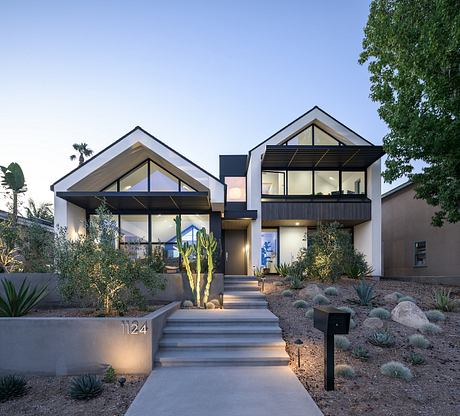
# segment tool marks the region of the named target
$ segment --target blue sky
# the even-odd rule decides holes
[[[218,154],[244,153],[316,104],[375,144],[380,144],[387,128],[377,115],[377,105],[369,99],[369,76],[366,68],[357,63],[369,5],[367,1],[162,1],[33,1],[1,0],[0,5],[0,164],[18,161],[25,171],[30,196],[39,201],[53,201],[49,185],[77,165],[69,160],[73,143],[84,141],[95,151],[99,151],[137,125],[142,127],[211,172],[218,174]],[[396,186],[384,184],[383,190]]]

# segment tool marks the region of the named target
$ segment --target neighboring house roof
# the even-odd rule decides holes
[[[18,223],[22,225],[26,225],[37,224],[44,228],[45,229],[51,232],[54,232],[53,223],[50,221],[45,220],[37,218],[28,218],[20,216],[18,216]],[[7,220],[10,214],[6,211],[0,210],[0,221],[3,220]]]
[[[383,194],[382,194],[381,198],[383,199],[390,196],[395,194],[413,185],[413,182],[409,180],[409,181],[406,182],[390,190]]]

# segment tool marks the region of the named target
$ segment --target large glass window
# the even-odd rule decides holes
[[[312,195],[312,171],[288,171],[288,195]]]
[[[261,266],[268,269],[270,273],[274,273],[276,271],[275,266],[277,266],[278,260],[278,231],[275,229],[262,229],[261,236]]]
[[[103,189],[103,192],[117,192],[117,182],[115,182],[113,183],[107,187]]]
[[[181,215],[182,225],[181,223],[182,234],[182,238],[184,242],[195,243],[196,239],[197,232],[203,228],[207,231],[209,230],[209,215],[202,215],[194,214],[192,215]]]
[[[332,136],[320,129],[315,127],[314,134],[314,144],[320,146],[320,145],[331,146],[339,145],[339,142],[334,138]]]
[[[315,185],[315,195],[339,195],[339,171],[314,171]]]
[[[285,172],[281,171],[262,171],[262,194],[273,195],[285,195]]]
[[[177,192],[179,189],[179,183],[178,179],[159,166],[152,162],[150,162],[150,191],[155,192]]]
[[[145,163],[130,173],[129,173],[120,179],[120,192],[129,191],[148,191],[148,168],[147,163]]]
[[[225,177],[225,183],[227,186],[227,202],[246,202],[246,177]]]
[[[120,232],[121,236],[120,247],[128,253],[131,258],[142,258],[146,256],[148,252],[148,215],[120,215]]]
[[[311,126],[306,129],[302,131],[298,134],[289,140],[288,140],[286,144],[289,145],[312,145],[312,128]]]
[[[348,172],[344,171],[342,174],[342,188],[343,194],[365,194],[365,172]]]

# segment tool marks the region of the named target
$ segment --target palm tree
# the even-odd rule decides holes
[[[11,162],[8,167],[0,166],[0,170],[3,172],[1,184],[8,190],[12,192],[13,200],[13,223],[16,224],[18,215],[18,195],[27,191],[24,175],[22,169],[18,163]]]
[[[40,219],[52,222],[54,218],[52,210],[52,204],[43,202],[37,205],[31,197],[28,201],[29,207],[26,207],[27,217],[31,219]]]
[[[84,157],[89,157],[93,154],[93,150],[89,149],[87,144],[86,143],[82,143],[78,144],[79,143],[74,143],[73,146],[74,150],[78,152],[79,154],[79,165],[81,165],[85,162]],[[77,155],[73,154],[70,157],[71,162],[77,158]]]

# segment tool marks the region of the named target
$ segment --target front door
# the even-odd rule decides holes
[[[234,275],[247,275],[246,256],[246,230],[225,230],[224,245],[225,243],[225,274]]]

